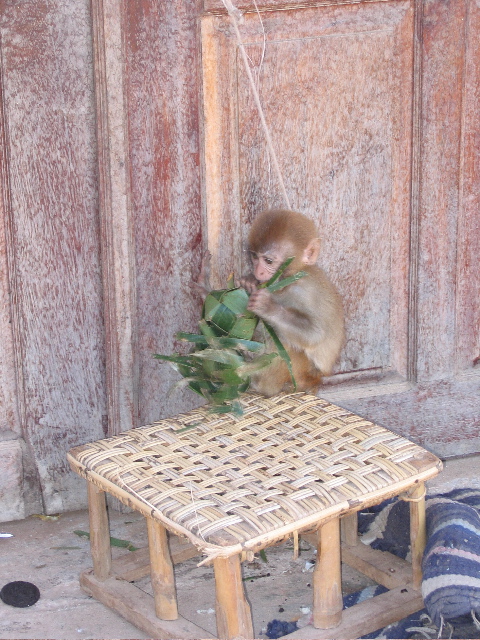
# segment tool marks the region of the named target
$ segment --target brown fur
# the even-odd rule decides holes
[[[322,269],[315,264],[319,251],[319,241],[314,223],[300,213],[280,210],[262,212],[253,223],[249,236],[249,248],[254,254],[254,273],[241,280],[242,284],[251,294],[249,308],[272,326],[287,350],[291,359],[298,390],[315,391],[321,383],[322,377],[330,374],[344,343],[344,322],[342,304],[339,294]],[[293,388],[286,364],[278,358],[270,366],[258,373],[252,381],[253,388],[267,396]],[[271,294],[265,290],[257,290],[258,283],[268,278],[265,269],[276,270],[281,263],[293,254],[295,258],[285,275],[293,274],[302,269],[307,272],[307,276],[282,290]]]

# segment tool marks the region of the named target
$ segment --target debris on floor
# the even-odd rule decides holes
[[[30,582],[22,581],[14,581],[6,584],[0,591],[0,599],[6,604],[15,607],[24,608],[32,606],[40,599],[40,592],[37,586]]]
[[[275,619],[268,623],[266,632],[266,636],[271,639],[277,639],[298,629],[297,622],[288,622],[276,619]]]

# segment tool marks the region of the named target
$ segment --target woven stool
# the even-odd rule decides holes
[[[437,457],[404,438],[315,396],[295,392],[270,398],[247,394],[242,397],[243,416],[213,414],[202,408],[70,450],[68,457],[72,469],[88,481],[91,545],[93,569],[81,574],[82,588],[153,637],[206,638],[208,633],[178,615],[172,562],[202,554],[202,563],[213,563],[216,586],[217,633],[220,638],[254,638],[250,608],[243,591],[240,562],[273,543],[300,534],[317,545],[317,559],[313,580],[313,625],[290,635],[305,638],[357,637],[423,608],[419,587],[421,580],[421,560],[425,542],[424,482],[438,473],[442,464]],[[356,512],[395,496],[410,500],[412,566],[393,556],[357,543]],[[149,540],[149,561],[146,570],[132,566],[132,560],[112,564],[105,491],[146,517]],[[344,611],[342,621],[341,559],[392,590]],[[154,598],[137,588],[131,581],[150,571]],[[343,550],[340,543],[340,518],[343,526]],[[175,542],[177,535],[187,543]]]

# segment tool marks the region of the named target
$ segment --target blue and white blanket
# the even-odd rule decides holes
[[[389,626],[364,636],[365,639],[448,638],[480,638],[480,489],[457,489],[444,494],[432,495],[426,497],[427,543],[423,560],[422,594],[425,604],[425,609]],[[410,554],[409,503],[395,498],[359,513],[359,531],[363,542],[377,549],[390,552],[408,561]],[[344,597],[344,606],[348,607],[386,591],[385,587],[378,585]],[[298,628],[296,624],[273,620],[267,630],[267,638],[277,638]]]
[[[423,574],[422,591],[426,612],[437,629],[441,631],[445,623],[469,614],[471,623],[480,630],[480,489],[457,489],[445,494],[428,496],[426,500],[427,528],[427,544],[423,561]],[[409,505],[403,501],[391,500],[359,514],[359,528],[363,541],[375,548],[391,552],[403,558],[409,557]],[[409,637],[405,635],[386,635],[381,637]],[[475,635],[468,637],[478,637],[478,630]]]

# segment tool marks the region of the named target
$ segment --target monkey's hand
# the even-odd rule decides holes
[[[267,320],[271,317],[275,316],[277,310],[279,306],[275,301],[272,294],[265,289],[256,289],[250,296],[247,309],[253,312],[260,317]]]
[[[253,294],[257,289],[259,283],[253,274],[249,274],[249,275],[241,277],[239,281],[239,286],[244,288],[249,294]]]

